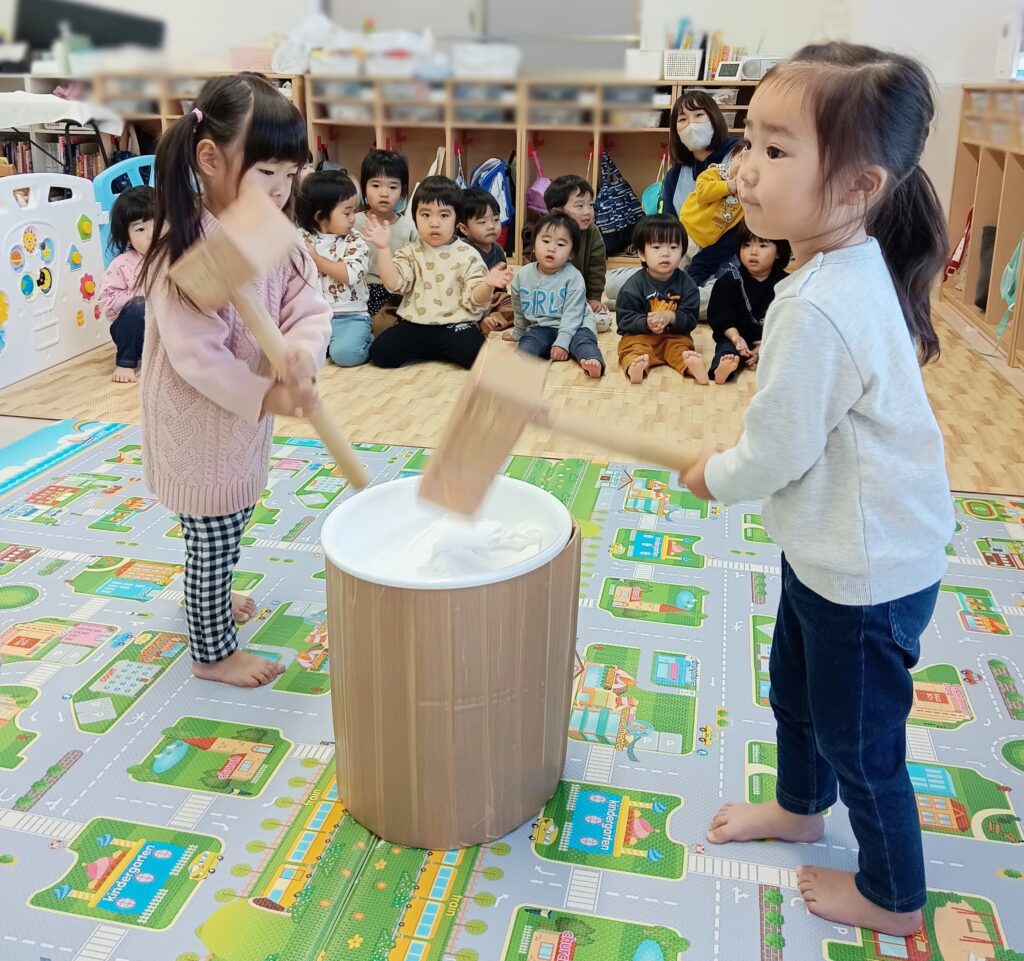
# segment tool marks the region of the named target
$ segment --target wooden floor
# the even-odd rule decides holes
[[[942,359],[924,372],[929,394],[944,434],[951,486],[956,490],[1024,494],[1024,398],[940,318],[937,322],[943,346]],[[707,442],[732,443],[740,434],[744,409],[754,391],[754,375],[745,373],[731,386],[701,388],[664,367],[653,372],[644,386],[634,387],[623,377],[616,360],[616,336],[611,333],[600,336],[609,372],[600,382],[591,382],[573,362],[553,365],[546,392],[553,407],[587,413],[594,420],[621,428],[653,432],[695,451]],[[435,446],[466,376],[464,372],[431,363],[388,372],[372,368],[340,369],[328,364],[322,379],[322,393],[329,408],[355,441]],[[0,415],[138,423],[138,387],[110,383],[114,349],[103,347],[0,392]],[[529,427],[514,452],[542,456],[603,456],[614,452]],[[311,437],[312,433],[306,423],[280,418],[278,433]],[[700,326],[696,339],[707,360],[713,355],[708,327]]]

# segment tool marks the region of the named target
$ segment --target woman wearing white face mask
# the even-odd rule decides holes
[[[670,123],[670,154],[672,165],[664,178],[662,194],[663,212],[678,216],[686,197],[693,191],[696,179],[711,164],[723,162],[739,138],[729,135],[726,121],[719,106],[709,94],[702,90],[684,92],[672,108]]]
[[[726,121],[719,106],[709,94],[702,90],[686,91],[675,103],[671,111],[669,148],[672,164],[665,176],[662,187],[662,212],[678,218],[687,198],[694,190],[697,177],[711,165],[723,163],[739,141],[738,137],[729,135]],[[711,288],[710,282],[735,255],[735,246],[731,238],[724,236],[719,242],[702,249],[696,247],[685,255],[681,264],[701,289],[701,318],[704,318]],[[609,272],[604,295],[606,302],[615,303],[618,292],[638,267],[622,267]]]
[[[739,141],[738,137],[729,135],[726,121],[719,106],[706,91],[696,90],[686,92],[675,102],[670,119],[670,154],[673,164],[665,176],[662,193],[663,212],[679,217],[686,200],[694,190],[697,177],[712,165],[724,163]],[[723,236],[722,240],[691,254],[692,260],[686,269],[699,288],[714,277],[734,256],[735,250],[730,238]]]
[[[678,217],[685,201],[693,192],[697,177],[711,166],[725,162],[740,138],[729,134],[729,125],[711,94],[701,90],[687,90],[674,104],[669,125],[669,154],[672,164],[662,183],[662,212]],[[723,271],[727,263],[735,258],[736,248],[731,238],[724,236],[719,242],[703,249],[695,247],[684,255],[681,265],[700,290],[700,320],[706,319],[713,280]],[[640,267],[615,267],[609,271],[604,290],[604,302],[614,303],[618,293]]]

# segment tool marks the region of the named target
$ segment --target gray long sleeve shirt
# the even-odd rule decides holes
[[[954,522],[941,433],[926,395],[914,347],[893,282],[876,240],[870,239],[859,245],[818,255],[776,287],[776,298],[767,314],[757,374],[758,391],[747,409],[744,432],[736,447],[710,458],[705,473],[706,485],[717,499],[730,503],[764,498],[764,523],[802,583],[835,604],[874,605],[915,593],[939,581],[947,568],[945,549],[953,533]]]
[[[578,269],[570,262],[553,274],[544,274],[535,263],[526,264],[517,272],[510,289],[514,311],[513,337],[517,342],[532,325],[559,328],[554,345],[567,350],[574,334],[584,325],[593,327],[593,320],[587,303],[585,282]]]

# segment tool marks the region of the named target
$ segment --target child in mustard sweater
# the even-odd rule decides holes
[[[511,270],[502,262],[488,271],[478,250],[456,236],[456,225],[464,219],[462,190],[446,176],[430,176],[421,183],[412,198],[412,211],[419,239],[399,249],[392,258],[389,246],[390,232],[383,222],[368,216],[362,230],[364,238],[376,248],[381,280],[390,291],[403,295],[396,323],[376,337],[370,349],[370,362],[379,367],[396,368],[408,363],[430,360],[448,361],[469,370],[485,340],[479,323],[496,290],[511,283]]]

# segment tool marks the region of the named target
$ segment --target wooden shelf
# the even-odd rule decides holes
[[[1017,99],[1016,106],[1024,105],[1024,84],[969,84],[964,86],[959,139],[955,161],[953,187],[949,208],[948,233],[951,250],[960,242],[969,210],[973,210],[972,236],[962,264],[964,291],[955,290],[951,281],[943,282],[942,301],[973,327],[1006,358],[1011,367],[1024,366],[1024,338],[1020,330],[1024,317],[1019,297],[1003,335],[997,337],[996,332],[1007,307],[1000,293],[1000,282],[1010,257],[1024,230],[1024,117],[1019,112],[993,109],[999,95],[1012,91]],[[981,265],[980,239],[986,227],[996,228],[989,274],[985,275]],[[1010,138],[1008,142],[995,142],[991,136],[993,123]],[[986,309],[982,310],[974,304],[981,286],[983,292],[987,283]],[[1024,275],[1018,275],[1018,290],[1024,281]],[[983,102],[987,109],[977,109]]]
[[[664,135],[670,133],[670,127],[653,127],[631,126],[610,126],[603,124],[600,126],[601,134],[608,133],[620,134],[629,133],[656,133]]]

